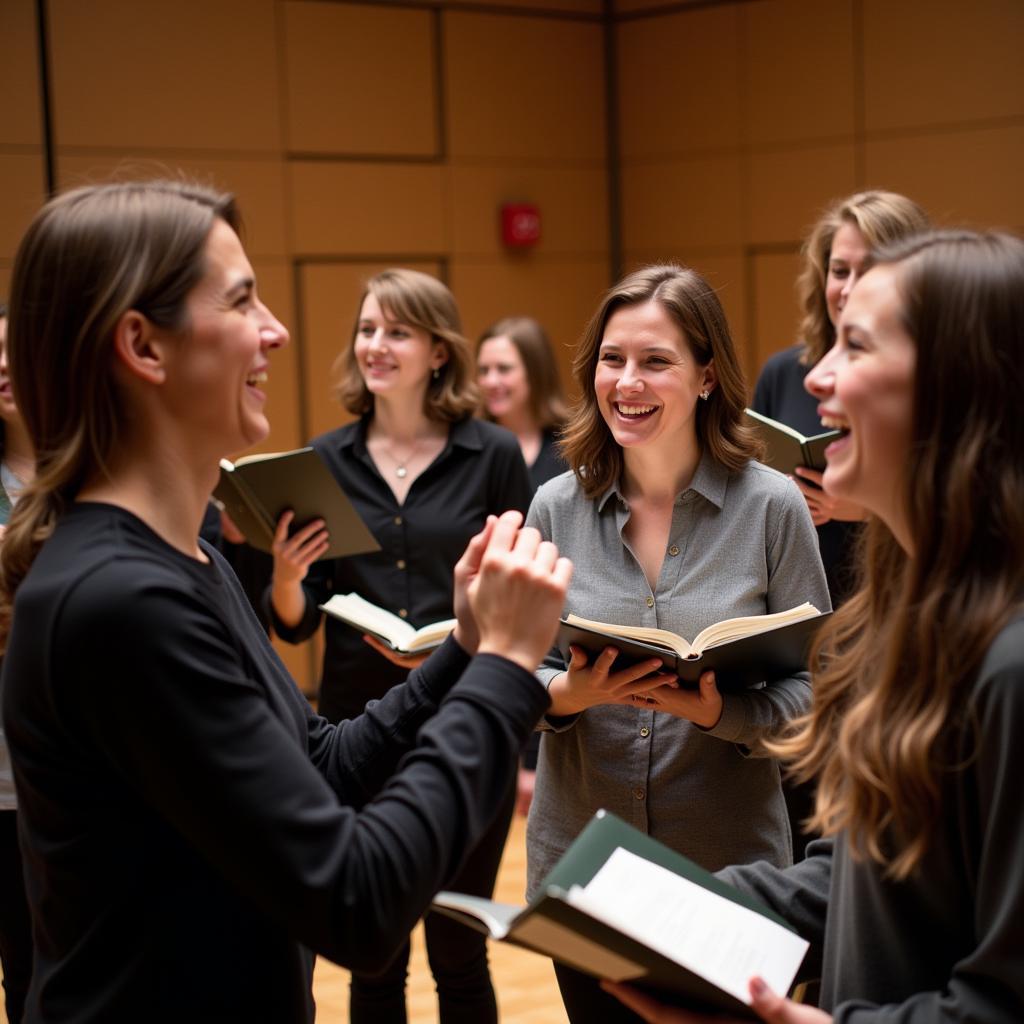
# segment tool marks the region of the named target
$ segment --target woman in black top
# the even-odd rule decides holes
[[[873,254],[873,264],[851,293],[834,347],[807,376],[807,388],[842,436],[828,447],[824,486],[829,493],[865,507],[871,513],[861,559],[862,585],[825,625],[811,657],[814,689],[812,711],[774,751],[819,780],[815,822],[829,838],[811,844],[805,861],[785,870],[762,863],[727,868],[721,877],[765,901],[811,943],[800,974],[821,979],[821,1009],[794,1004],[751,978],[752,1009],[770,1024],[957,1024],[1017,1024],[1024,1019],[1024,821],[1019,786],[1024,765],[1024,473],[1024,241],[1000,233],[936,232],[904,240]],[[620,989],[629,1004],[657,1024],[725,1024],[721,1017],[708,1018],[656,1005],[654,1000]]]
[[[499,321],[484,331],[477,343],[477,380],[482,394],[482,415],[515,433],[529,471],[532,490],[569,468],[558,447],[557,432],[563,425],[567,415],[567,408],[550,339],[540,323],[529,317],[511,317]],[[524,816],[528,813],[534,790],[540,738],[536,732],[524,750],[517,785],[516,810]]]
[[[36,476],[15,507],[1,552],[0,641],[6,641],[2,708],[20,799],[19,820],[36,949],[28,1021],[313,1021],[310,950],[367,971],[383,966],[489,823],[512,780],[514,756],[548,700],[529,670],[552,641],[570,567],[532,531],[517,532],[518,512],[488,524],[456,567],[456,633],[407,681],[340,728],[314,715],[284,670],[223,558],[196,537],[221,457],[263,440],[268,430],[262,389],[272,352],[288,335],[259,300],[231,198],[174,182],[80,188],[51,202],[37,216],[19,247],[13,269],[9,345],[16,396],[37,453]]]
[[[361,302],[351,342],[339,357],[337,397],[359,420],[314,439],[313,443],[381,545],[377,553],[316,562],[326,540],[316,521],[288,539],[286,514],[279,530],[270,603],[273,628],[285,641],[298,642],[310,637],[322,619],[319,607],[331,594],[353,592],[420,627],[452,616],[451,569],[470,537],[480,529],[489,514],[528,509],[531,493],[525,465],[513,435],[472,416],[478,401],[469,346],[461,334],[459,314],[450,291],[437,279],[416,271],[395,268],[372,277]],[[351,717],[405,677],[410,667],[423,659],[396,658],[378,642],[338,620],[327,619],[319,711],[332,722]],[[433,914],[425,922],[428,955],[437,985],[443,1024],[482,1024],[498,1019],[484,937]],[[354,1022],[404,1022],[408,946],[382,974],[353,973],[349,1011]],[[499,814],[451,887],[480,896],[491,896],[513,808],[514,792],[511,786]]]

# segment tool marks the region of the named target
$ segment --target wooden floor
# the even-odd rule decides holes
[[[549,960],[515,948],[496,943],[491,946],[491,964],[502,1024],[567,1024]],[[431,977],[426,962],[421,926],[414,932],[408,994],[409,1024],[431,1024],[437,1020],[437,1005]],[[314,979],[318,1024],[342,1024],[347,1021],[348,997],[348,973],[327,961],[319,960]],[[495,898],[503,902],[522,903],[525,887],[525,819],[516,815],[509,837],[498,880]],[[6,1015],[0,1007],[0,1023],[7,1024]]]
[[[491,968],[499,1006],[501,1024],[566,1024],[566,1018],[558,991],[550,961],[523,950],[499,943],[492,943],[490,949]],[[432,1024],[437,1021],[437,1001],[425,954],[422,927],[418,927],[413,936],[407,1003],[409,1024]],[[348,1002],[348,972],[326,961],[319,960],[315,971],[314,984],[318,1024],[341,1024],[347,1020]],[[513,822],[498,878],[495,899],[510,903],[523,903],[526,871],[525,842],[525,819],[517,815]]]

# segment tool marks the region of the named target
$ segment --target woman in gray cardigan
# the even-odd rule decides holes
[[[564,434],[564,450],[572,470],[540,488],[527,520],[574,559],[576,570],[564,610],[588,618],[624,624],[665,627],[691,639],[703,628],[726,618],[783,611],[808,601],[823,611],[831,607],[810,515],[797,487],[786,477],[754,461],[757,446],[741,422],[747,394],[720,303],[710,285],[694,271],[668,264],[634,272],[608,293],[586,330],[573,366],[581,395]],[[810,706],[810,681],[804,672],[739,692],[721,693],[708,672],[697,690],[683,689],[646,662],[625,671],[610,672],[615,653],[610,649],[590,662],[576,649],[568,666],[554,652],[539,671],[553,702],[544,724],[535,797],[528,824],[528,872],[531,894],[591,816],[603,807],[710,869],[762,859],[783,867],[792,860],[791,838],[777,762],[760,754],[759,741]],[[556,969],[570,1020],[614,1021],[627,1013],[590,979],[559,965]]]

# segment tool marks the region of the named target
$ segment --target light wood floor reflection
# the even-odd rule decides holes
[[[501,1024],[567,1024],[550,960],[499,942],[490,945],[491,968],[498,1001]],[[431,975],[427,963],[421,925],[414,931],[407,998],[409,1024],[434,1024],[437,1020],[437,1003]],[[314,993],[317,1005],[317,1024],[344,1024],[348,1018],[348,972],[322,959],[317,964],[314,979]],[[521,904],[524,898],[526,871],[525,840],[525,819],[517,815],[511,828],[498,878],[495,896],[498,901]]]

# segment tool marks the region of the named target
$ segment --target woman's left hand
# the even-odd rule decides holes
[[[863,506],[832,496],[822,488],[823,473],[806,467],[797,467],[794,471],[796,475],[794,481],[801,491],[807,503],[815,526],[819,526],[831,520],[844,521],[864,521],[868,516]]]
[[[650,706],[657,711],[669,713],[688,720],[706,729],[714,728],[721,716],[723,703],[721,693],[718,691],[714,671],[706,671],[700,677],[698,689],[687,689],[683,687],[665,686],[658,687],[634,698],[633,703],[639,707]]]
[[[393,650],[372,635],[364,635],[362,639],[378,653],[397,666],[410,670],[423,664],[429,656],[430,652],[414,654],[401,654]]]
[[[653,997],[629,986],[610,982],[601,982],[602,987],[650,1024],[743,1024],[737,1019],[732,1019],[692,1012],[665,1004]],[[749,984],[752,1008],[766,1024],[830,1024],[832,1016],[815,1007],[803,1005],[777,995],[759,978],[754,977]]]

